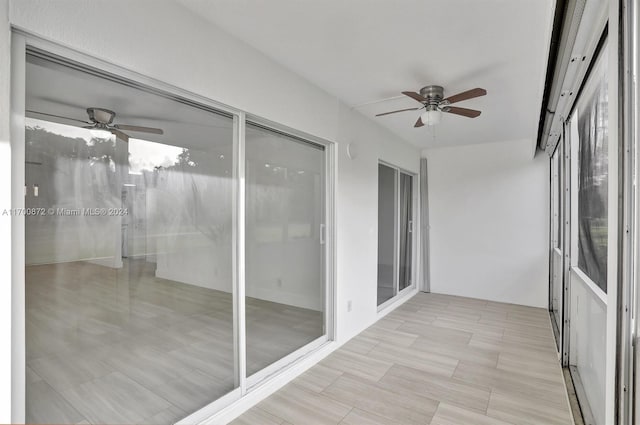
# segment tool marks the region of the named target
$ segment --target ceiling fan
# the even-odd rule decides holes
[[[125,142],[128,142],[130,136],[122,130],[155,134],[164,135],[163,129],[147,127],[122,124],[113,124],[116,113],[108,109],[93,107],[86,108],[89,120],[85,121],[63,116],[30,110],[25,112],[41,115],[60,118],[85,124],[89,124],[81,127],[88,129],[96,129],[108,131]]]
[[[475,118],[481,114],[481,111],[470,109],[451,106],[451,104],[477,97],[483,96],[487,94],[486,90],[481,88],[476,88],[445,98],[443,86],[431,85],[422,88],[419,93],[407,91],[401,93],[421,103],[422,107],[409,108],[378,114],[375,116],[382,116],[405,111],[425,110],[415,123],[414,127],[421,127],[425,125],[435,125],[440,122],[441,112],[450,113],[463,116],[470,118]]]

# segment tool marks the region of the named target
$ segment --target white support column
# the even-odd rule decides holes
[[[26,363],[25,356],[26,349],[25,328],[25,275],[24,271],[25,259],[25,215],[13,215],[11,219],[11,311],[11,361],[12,375],[11,402],[12,408],[11,419],[13,423],[25,423],[25,403],[26,399],[25,386]],[[14,33],[12,37],[11,76],[11,139],[10,166],[11,172],[9,180],[2,180],[8,182],[11,188],[11,208],[24,208],[25,200],[24,194],[25,178],[25,130],[24,115],[25,111],[26,45],[24,37]]]
[[[0,279],[3,283],[0,287],[0,423],[12,423],[11,410],[12,401],[11,380],[11,352],[12,348],[11,339],[12,312],[11,307],[11,272],[11,238],[6,236],[11,234],[11,218],[0,214],[0,234],[5,235],[0,240]],[[10,134],[10,118],[9,111],[10,105],[11,37],[8,12],[9,6],[9,0],[0,0],[0,212],[11,207],[11,157]]]

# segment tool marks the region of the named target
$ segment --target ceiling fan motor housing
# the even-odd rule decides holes
[[[420,91],[420,95],[427,99],[429,102],[429,104],[436,104],[442,101],[444,97],[444,91],[443,86],[433,85],[423,87]]]
[[[421,89],[420,93],[427,101],[425,105],[427,111],[434,111],[439,109],[445,112],[448,112],[450,108],[447,106],[449,102],[444,100],[444,90],[442,86],[434,85],[429,85],[431,86],[426,86]]]
[[[87,112],[91,121],[95,122],[97,124],[103,124],[108,125],[112,123],[116,114],[114,111],[109,110],[101,108],[93,107],[89,107],[91,108],[87,108]]]

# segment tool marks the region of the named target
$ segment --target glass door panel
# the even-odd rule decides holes
[[[413,238],[413,181],[412,176],[400,172],[400,189],[399,222],[400,227],[399,236],[399,290],[403,290],[412,284]]]
[[[155,92],[138,89],[116,77],[105,78],[81,69],[28,54],[26,76],[26,173],[25,204],[35,212],[25,218],[26,264],[26,422],[37,423],[173,423],[235,389],[238,381],[234,337],[234,305],[232,291],[233,143],[233,119]],[[163,128],[163,135],[127,129],[128,140],[105,129],[70,125],[77,120],[88,120],[87,107],[96,105],[116,112],[114,123]]]
[[[326,334],[325,327],[325,247],[324,242],[325,212],[325,150],[323,146],[302,140],[253,124],[248,124],[246,134],[246,345],[247,375],[249,376]]]
[[[379,163],[378,170],[378,263],[377,286],[377,305],[379,306],[396,295],[397,291],[397,272],[396,243],[398,231],[397,220],[398,222],[397,193],[397,185],[398,173],[396,169]]]

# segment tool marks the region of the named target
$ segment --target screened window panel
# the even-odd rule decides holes
[[[593,80],[584,87],[583,100],[578,108],[578,250],[578,267],[606,293],[608,218],[607,204],[608,190],[608,102],[606,72],[602,59],[591,76]]]
[[[562,181],[561,166],[562,160],[560,152],[561,147],[559,145],[554,154],[555,160],[555,190],[554,198],[555,204],[554,229],[556,241],[556,248],[561,249],[562,247],[562,228],[561,224],[562,210]]]

